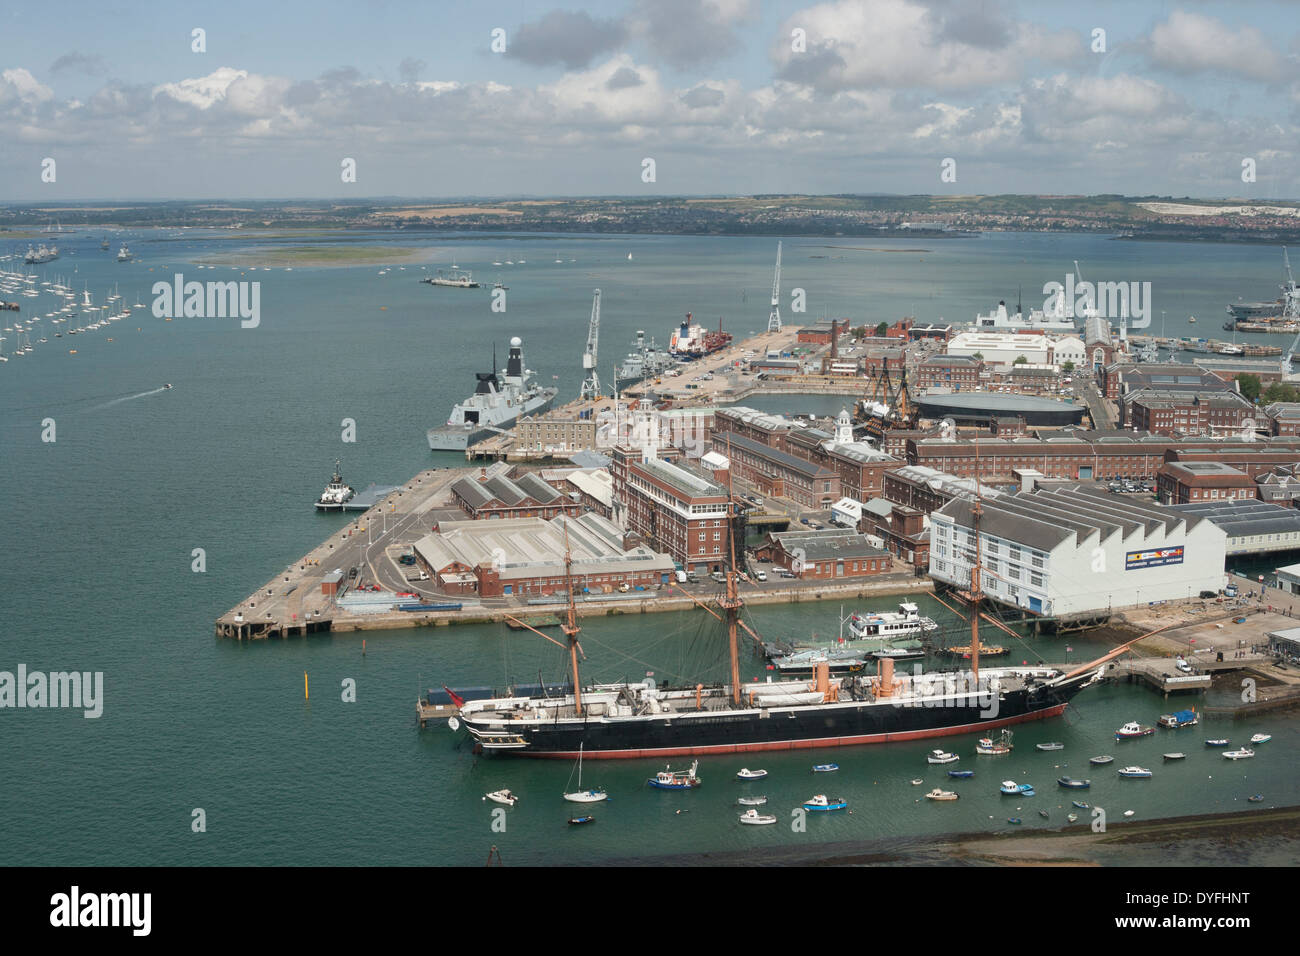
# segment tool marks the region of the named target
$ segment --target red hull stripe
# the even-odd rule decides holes
[[[714,755],[762,751],[791,750],[895,742],[968,733],[1061,715],[1068,704],[1063,703],[1039,711],[1003,720],[986,721],[927,730],[784,741],[687,747],[653,748],[634,750],[583,750],[585,759],[624,759]],[[526,749],[508,751],[511,755],[536,758],[552,758],[575,759],[580,755],[578,751],[533,752]]]

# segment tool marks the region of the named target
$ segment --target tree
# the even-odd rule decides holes
[[[1300,401],[1300,391],[1297,387],[1279,382],[1273,382],[1261,394],[1261,404],[1271,404],[1275,402],[1295,402]],[[1239,381],[1249,378],[1256,378],[1256,386],[1258,389],[1258,380],[1255,376],[1241,375]],[[1242,394],[1246,396],[1246,386],[1242,381]]]
[[[1028,364],[1028,360],[1024,355],[1020,355],[1014,360],[1013,365]]]
[[[982,353],[976,352],[971,356],[974,361],[978,362],[982,362],[984,357],[983,357]]]
[[[1061,366],[1061,367],[1064,372],[1068,374],[1074,370],[1075,366],[1073,362],[1069,360],[1064,361]]]
[[[884,337],[889,327],[888,323],[882,320],[877,326],[875,331],[876,337]]]
[[[1259,398],[1261,390],[1261,379],[1256,375],[1247,373],[1238,376],[1237,380],[1240,394],[1248,400],[1254,402]]]

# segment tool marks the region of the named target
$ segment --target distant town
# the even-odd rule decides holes
[[[759,195],[734,197],[653,197],[412,200],[408,199],[106,203],[0,204],[0,235],[28,238],[53,228],[178,226],[241,229],[434,229],[452,231],[713,235],[922,236],[928,238],[961,238],[986,231],[1087,232],[1150,240],[1288,243],[1300,241],[1300,203],[1235,199],[1211,200],[1148,196],[1022,196]]]

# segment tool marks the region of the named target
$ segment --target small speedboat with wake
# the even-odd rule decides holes
[[[768,825],[777,823],[777,816],[769,814],[760,814],[756,809],[750,808],[740,815],[739,820],[740,824],[757,825]]]
[[[804,809],[810,811],[830,811],[846,809],[848,805],[846,801],[842,798],[838,797],[832,799],[822,794],[814,796],[803,804]]]

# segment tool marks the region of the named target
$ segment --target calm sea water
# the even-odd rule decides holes
[[[917,840],[930,834],[1005,827],[1014,814],[1031,827],[1061,824],[1070,800],[1052,784],[1063,773],[1094,778],[1088,802],[1150,817],[1243,808],[1252,792],[1284,804],[1296,787],[1295,728],[1279,717],[1226,730],[1235,738],[1263,729],[1276,735],[1255,760],[1237,766],[1201,748],[1204,727],[1176,734],[1188,761],[1161,768],[1170,733],[1117,746],[1108,734],[1130,718],[1151,722],[1167,705],[1136,686],[1089,689],[1064,719],[1023,727],[1013,757],[974,759],[972,739],[948,739],[977,777],[952,783],[964,799],[936,806],[919,795],[950,780],[924,764],[924,743],[701,762],[704,787],[686,795],[647,790],[643,783],[659,766],[647,761],[589,763],[583,781],[610,790],[595,827],[568,828],[567,763],[475,758],[448,730],[417,731],[412,710],[421,687],[559,677],[564,668],[550,644],[494,626],[347,634],[242,646],[213,639],[212,620],[343,523],[311,510],[337,456],[350,483],[401,482],[421,468],[461,460],[428,452],[423,431],[440,422],[513,335],[523,336],[528,364],[567,398],[577,392],[592,288],[602,288],[602,373],[622,357],[639,327],[666,343],[673,322],[686,311],[742,334],[765,326],[775,241],[748,238],[349,236],[347,242],[426,247],[435,259],[426,269],[276,267],[276,246],[312,240],[231,241],[226,234],[142,230],[125,234],[139,261],[118,266],[95,233],[60,241],[64,257],[37,271],[89,289],[98,304],[115,285],[128,302],[151,303],[151,283],[173,277],[261,281],[261,327],[242,330],[235,319],[155,319],[146,309],[101,331],[56,339],[48,325],[34,353],[0,365],[0,481],[6,500],[0,561],[0,669],[103,671],[103,717],[65,710],[0,710],[0,864],[480,864],[495,843],[506,863],[583,862],[724,852],[820,841]],[[1095,237],[998,235],[963,241],[787,240],[782,287],[808,290],[808,319],[839,315],[870,324],[912,313],[920,320],[966,319],[1024,288],[1026,306],[1079,259],[1087,278],[1151,281],[1170,334],[1214,335],[1227,300],[1270,296],[1281,272],[1271,248],[1114,242]],[[589,620],[583,636],[590,678],[721,675],[716,631],[702,613]],[[811,819],[806,832],[737,826],[735,798],[757,789],[781,819],[816,791],[847,797],[855,812]],[[751,617],[764,635],[835,634],[839,605],[755,607]],[[433,289],[416,279],[452,262],[510,287],[506,314],[491,313],[488,290]],[[1107,752],[1157,769],[1153,781],[1126,781],[1086,768],[1087,756]],[[1083,660],[1096,646],[1055,640],[1016,644],[1014,659]],[[259,255],[272,271],[197,270],[234,247]],[[483,793],[505,786],[524,796],[497,833]],[[1027,804],[996,794],[1004,777],[1038,783],[1040,798]],[[764,785],[735,783],[734,772],[747,762],[772,771]],[[53,310],[53,298],[21,299],[23,318]],[[839,761],[839,775],[812,777],[812,762]],[[1063,753],[1037,753],[1033,742],[1062,740]],[[340,441],[345,418],[356,420],[356,443]],[[357,702],[340,700],[344,679],[356,680]],[[205,811],[207,832],[191,831],[194,809]],[[206,573],[191,571],[195,548],[204,549]],[[54,419],[56,441],[42,441],[43,420]],[[761,663],[746,659],[746,677],[761,676]]]

